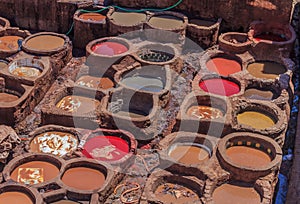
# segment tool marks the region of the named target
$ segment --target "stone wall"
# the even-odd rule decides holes
[[[250,22],[254,20],[263,20],[287,23],[289,22],[292,6],[292,0],[185,0],[177,7],[180,11],[184,11],[189,17],[216,18],[222,17],[223,21],[223,28],[238,30],[238,29],[246,31]],[[66,32],[71,25],[73,15],[78,8],[87,6],[92,4],[92,0],[82,1],[84,0],[0,0],[0,15],[10,20],[13,25],[30,30],[44,30],[58,32]],[[115,4],[126,7],[153,7],[164,8],[174,4],[179,0],[114,0]]]
[[[227,28],[235,29],[239,29],[243,28],[246,32],[248,26],[251,21],[260,19],[270,21],[280,21],[288,24],[292,8],[292,0],[183,0],[183,1],[178,8],[183,11],[188,11],[187,15],[188,14],[193,17],[212,18],[223,18],[223,25]],[[132,1],[124,0],[114,0],[114,3],[121,6],[132,7],[167,7],[174,4],[179,0],[136,0]]]
[[[27,30],[36,31],[44,31],[63,32],[67,32],[71,26],[72,22],[73,15],[78,8],[92,5],[92,0],[88,0],[84,1],[80,0],[0,0],[0,15],[6,18],[12,22],[12,25],[20,27]]]

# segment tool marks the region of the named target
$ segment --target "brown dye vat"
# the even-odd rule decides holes
[[[184,26],[184,21],[180,18],[175,16],[169,15],[161,15],[157,16],[154,16],[149,19],[149,24],[156,28],[164,29],[169,30],[177,29],[183,26]]]
[[[198,144],[194,143],[195,144],[182,143],[178,143],[174,145],[173,144],[169,152],[169,156],[174,159],[174,160],[184,164],[191,165],[200,164],[204,162],[209,160],[210,156],[210,152],[209,148],[203,145]]]
[[[187,114],[190,117],[192,117],[200,119],[214,119],[224,117],[224,115],[222,111],[216,108],[211,107],[207,106],[203,106],[199,105],[200,106],[192,106],[188,109]]]
[[[143,22],[146,21],[146,14],[142,13],[126,12],[122,12],[116,11],[114,12],[113,12],[109,18],[114,21],[115,24],[125,26],[134,26]]]
[[[275,98],[274,93],[271,91],[265,90],[261,90],[253,88],[248,88],[250,89],[246,89],[243,96],[246,98],[260,100],[265,100],[269,101]]]
[[[90,88],[99,89],[110,89],[114,87],[114,82],[110,79],[108,77],[104,77],[100,78],[101,77],[96,77],[85,75],[87,76],[81,76],[76,82],[76,84],[82,86]]]
[[[90,168],[84,167],[76,167],[68,169],[63,175],[62,178],[62,182],[66,185],[72,188],[74,188],[80,190],[93,190],[100,189],[103,185],[106,179],[104,174],[98,170]],[[85,178],[83,179],[78,179],[80,178]]]
[[[40,35],[33,37],[26,41],[26,46],[28,49],[44,51],[50,51],[58,49],[64,46],[65,42],[65,39],[61,37],[53,35],[47,34],[43,35]]]
[[[254,111],[246,111],[237,115],[237,120],[239,124],[241,124],[249,126],[255,129],[266,129],[271,127],[275,125],[275,121],[269,116],[263,113]]]
[[[11,191],[13,192],[5,192],[0,194],[0,204],[10,204],[8,203],[15,204],[34,204],[29,196],[24,193],[15,191]]]
[[[25,66],[21,66],[16,68],[12,71],[12,74],[20,77],[28,77],[35,78],[41,75],[42,71],[37,68],[33,67]]]
[[[18,42],[18,40],[23,40],[23,38],[19,36],[2,36],[4,37],[0,37],[0,50],[4,52],[10,52],[14,51],[14,52],[18,51],[19,47]]]
[[[170,183],[166,183],[157,187],[156,192],[155,190],[155,195],[158,199],[164,203],[172,204],[173,203],[183,204],[186,203],[191,203],[195,201],[199,201],[200,200],[197,194],[190,189],[181,185],[177,184]]]
[[[20,96],[16,95],[10,93],[4,92],[0,92],[0,102],[2,102],[7,103],[15,101],[19,99],[19,97]]]
[[[283,74],[287,71],[286,67],[280,64],[274,62],[270,62],[264,61],[266,62],[258,62],[250,63],[247,68],[247,71],[252,75],[255,77],[259,78],[268,79],[275,79],[279,77],[279,75]]]
[[[259,178],[269,175],[271,173],[276,173],[280,166],[282,158],[282,151],[280,146],[276,143],[274,139],[264,136],[264,135],[247,132],[238,132],[227,135],[219,141],[218,146],[217,153],[217,157],[222,168],[230,172],[233,179],[246,182],[251,182],[251,183]]]
[[[230,184],[226,183],[216,188],[213,193],[212,197],[215,204],[230,204],[234,203],[253,204],[260,204],[261,202],[261,197],[259,193],[254,189],[254,187],[248,185]]]
[[[102,15],[102,14],[90,12],[91,13],[84,13],[79,15],[79,18],[84,20],[97,21],[102,21],[106,19],[106,16]]]
[[[31,161],[18,166],[18,167],[13,170],[10,176],[11,176],[12,180],[17,181],[17,182],[29,185],[37,184],[41,183],[46,182],[53,179],[58,176],[59,172],[59,169],[54,164],[44,161]]]
[[[258,149],[256,149],[251,147],[243,146],[232,146],[234,147],[229,147],[226,151],[227,156],[235,163],[240,165],[245,166],[252,168],[256,168],[270,164],[271,160],[270,156],[266,153]]]
[[[52,131],[49,131],[42,133],[35,136],[31,141],[29,145],[29,149],[31,152],[44,153],[52,154],[58,156],[62,157],[71,152],[75,151],[78,145],[78,138],[73,134],[65,132]]]
[[[72,113],[88,113],[93,111],[101,104],[98,100],[86,97],[73,95],[71,96],[66,96],[59,101],[55,106],[67,112]]]

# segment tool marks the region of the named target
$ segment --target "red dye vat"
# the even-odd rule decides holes
[[[264,40],[274,41],[279,42],[283,42],[287,40],[286,38],[281,36],[282,35],[270,33],[263,33],[261,34],[260,34],[256,36],[255,35],[255,40],[259,41]]]
[[[209,80],[205,80],[199,83],[199,87],[204,91],[210,93],[219,95],[224,96],[230,96],[236,94],[240,92],[240,88],[239,85],[231,81],[223,79],[207,79]]]
[[[97,136],[87,141],[83,148],[82,152],[86,157],[96,159],[102,161],[116,161],[121,159],[126,155],[129,153],[129,146],[128,142],[116,136]]]
[[[100,43],[96,44],[91,48],[93,52],[97,54],[102,55],[112,56],[124,53],[124,52],[128,51],[128,48],[124,45],[120,43],[114,42],[102,42],[104,43]]]
[[[213,72],[215,72],[219,74],[219,75],[226,76],[239,72],[242,70],[240,63],[234,60],[220,57],[217,57],[210,60],[206,63],[207,69]]]

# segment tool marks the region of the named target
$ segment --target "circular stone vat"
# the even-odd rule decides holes
[[[44,66],[40,61],[29,58],[24,58],[26,59],[21,59],[13,62],[9,64],[8,71],[13,75],[19,77],[33,78],[37,78],[42,74],[44,70]]]
[[[199,202],[201,193],[199,184],[198,184],[191,180],[183,178],[179,178],[178,176],[163,176],[157,178],[152,185],[153,195],[157,201],[168,204],[175,203],[181,204]]]
[[[278,78],[281,74],[284,74],[287,70],[285,66],[275,62],[263,61],[259,61],[255,62],[248,64],[247,69],[248,72],[253,76],[257,78],[266,79],[274,79]]]
[[[37,130],[34,131],[38,134],[33,134],[33,138],[31,140],[29,144],[29,151],[32,152],[41,153],[45,153],[55,155],[61,157],[71,153],[76,150],[79,142],[77,135],[76,135],[70,131],[61,131],[59,127],[55,128],[50,128],[50,130],[44,129],[42,127]]]
[[[193,143],[189,143],[185,142],[187,143],[175,143],[169,148],[168,153],[169,156],[176,161],[177,161],[186,165],[198,165],[209,160],[212,155],[212,152],[210,148],[203,144]]]
[[[101,161],[117,161],[122,159],[128,155],[130,151],[130,145],[127,140],[120,138],[122,137],[114,136],[107,136],[101,135],[93,138],[87,141],[84,146],[83,149],[82,153],[88,158],[92,158]]]
[[[16,53],[18,51],[22,44],[22,41],[25,39],[21,38],[23,37],[10,35],[8,36],[4,36],[0,37],[0,52],[7,52]]]
[[[3,204],[37,204],[42,203],[42,199],[38,192],[34,189],[18,184],[2,184],[0,187],[0,193],[1,191],[0,198],[0,203]]]
[[[234,203],[253,204],[260,204],[262,200],[261,196],[255,188],[250,184],[240,182],[237,182],[233,183],[226,183],[219,186],[215,189],[212,195],[212,198],[215,204],[230,204]]]
[[[225,76],[236,73],[242,71],[242,69],[241,60],[240,60],[236,57],[229,56],[225,55],[221,55],[219,56],[215,56],[206,62],[206,67],[209,71],[214,72],[220,75]]]
[[[200,89],[204,91],[205,92],[218,95],[224,96],[228,96],[228,97],[239,93],[241,89],[239,84],[230,80],[221,78],[213,78],[209,79],[201,80],[199,84]]]
[[[182,105],[181,111],[181,115],[180,117],[185,120],[198,120],[199,122],[203,122],[207,119],[210,123],[213,120],[217,119],[221,119],[225,117],[228,109],[226,101],[221,97],[211,96],[206,94],[202,95],[197,95],[191,94],[186,97],[186,98]]]
[[[96,77],[87,75],[83,75],[85,76],[82,76],[75,82],[77,85],[89,88],[96,89],[110,89],[114,88],[115,84],[114,83],[110,78],[106,77]]]
[[[135,52],[135,58],[139,61],[143,63],[150,64],[169,64],[175,60],[177,56],[176,49],[170,46],[158,44],[149,44],[139,48],[139,52],[138,50],[136,54]]]
[[[265,111],[253,110],[247,110],[237,114],[237,123],[240,124],[244,125],[249,126],[255,129],[266,129],[270,128],[275,125],[277,121],[268,113],[263,112]]]
[[[5,167],[4,172],[4,176],[5,180],[11,179],[16,182],[28,185],[43,184],[43,183],[51,181],[57,177],[58,177],[60,169],[62,165],[62,160],[53,156],[44,154],[37,154],[29,153],[28,155],[16,157]]]
[[[236,53],[242,53],[247,51],[250,50],[251,46],[251,42],[248,37],[247,33],[229,32],[227,33],[221,34],[219,37],[219,45],[221,49],[229,51]]]
[[[251,23],[249,32],[248,33],[249,37],[254,40],[258,42],[263,41],[274,43],[276,44],[289,43],[293,42],[295,39],[296,34],[292,27],[289,24],[287,25],[282,24],[278,23],[268,23],[261,21],[255,21]]]
[[[87,58],[87,62],[86,63],[89,67],[89,73],[93,75],[99,75],[103,76],[104,74],[112,65],[117,63],[121,61],[124,57],[128,55],[132,52],[131,50],[132,46],[130,42],[127,40],[123,38],[115,37],[109,37],[105,38],[102,38],[94,40],[88,43],[86,47]]]
[[[60,52],[61,51],[65,49],[66,49],[67,45],[70,41],[68,37],[64,35],[55,33],[47,32],[40,32],[42,33],[37,33],[32,35],[28,37],[23,41],[22,48],[23,49],[27,52],[34,54],[45,55],[49,55]]]
[[[77,191],[93,191],[98,190],[103,187],[106,181],[107,173],[107,168],[99,163],[95,163],[87,161],[81,160],[83,161],[74,161],[73,159],[74,162],[71,161],[67,166],[65,170],[61,176],[61,179],[62,183],[68,187]],[[83,179],[77,179],[79,178],[85,178]]]
[[[106,16],[99,13],[91,12],[87,12],[89,13],[81,13],[78,18],[83,20],[92,21],[104,21],[106,18]]]
[[[274,140],[263,135],[245,132],[236,132],[228,135],[221,139],[218,145],[218,153],[217,155],[222,166],[224,168],[231,172],[233,177],[239,180],[248,181],[254,180],[259,177],[264,176],[274,171],[279,168],[281,161],[282,151],[280,147]],[[247,174],[247,177],[243,176]]]
[[[85,97],[83,96],[70,95],[63,97],[56,105],[57,108],[59,108],[64,111],[70,113],[74,113],[83,114],[91,112],[96,110],[97,107],[100,106],[101,102],[100,101],[93,98]]]

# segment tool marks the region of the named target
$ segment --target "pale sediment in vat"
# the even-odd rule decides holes
[[[194,177],[190,177],[180,176],[161,169],[158,169],[153,172],[148,179],[142,196],[141,203],[145,201],[153,203],[175,203],[173,202],[180,203],[189,203],[198,204],[202,203],[200,199],[202,194],[203,185],[202,181]]]
[[[176,117],[176,122],[173,127],[173,131],[179,131],[198,132],[198,133],[211,135],[220,136],[230,132],[230,124],[231,118],[230,114],[231,106],[229,102],[225,100],[222,96],[211,96],[205,93],[190,93],[185,99],[181,106],[181,109]]]
[[[97,89],[110,89],[114,88],[115,84],[114,83],[110,78],[106,77],[97,77],[86,75],[84,75],[77,79],[77,81],[75,83],[80,86],[83,86],[88,88]]]
[[[11,180],[20,183],[28,185],[34,185],[35,187],[40,186],[44,186],[54,181],[58,178],[60,169],[63,164],[63,160],[53,156],[45,154],[29,153],[28,154],[22,155],[15,158],[11,161],[8,164],[5,168],[3,172],[4,177],[6,181]]]
[[[102,98],[103,98],[105,94],[99,91],[96,91],[80,87],[73,86],[74,81],[72,84],[57,85],[50,90],[57,92],[53,95],[50,95],[47,99],[47,103],[43,104],[41,109],[42,117],[42,125],[52,124],[66,126],[70,127],[74,127],[75,123],[79,127],[84,128],[88,126],[93,127],[97,124],[94,121],[96,118],[97,113],[96,113],[102,102]]]

